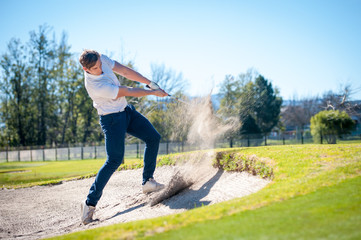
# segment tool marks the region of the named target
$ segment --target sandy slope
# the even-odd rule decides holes
[[[117,223],[126,222],[182,212],[192,208],[216,203],[247,195],[257,191],[265,186],[270,182],[245,173],[228,173],[210,167],[197,172],[197,178],[193,179],[194,185],[152,207],[148,204],[155,195],[144,195],[141,191],[141,169],[116,172],[110,180],[104,191],[103,196],[98,205],[95,214],[96,221],[86,226],[80,225],[80,202],[84,200],[94,179],[88,179],[65,182],[59,185],[51,186],[42,186],[13,190],[0,190],[0,238],[11,239],[37,239]],[[175,171],[179,169],[178,167],[161,167],[156,170],[155,177],[158,182],[169,183],[174,176]]]

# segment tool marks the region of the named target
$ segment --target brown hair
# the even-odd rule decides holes
[[[100,58],[100,54],[96,51],[95,50],[91,50],[85,49],[81,55],[80,54],[79,60],[80,64],[84,67],[88,69],[89,69],[94,66],[99,58]]]

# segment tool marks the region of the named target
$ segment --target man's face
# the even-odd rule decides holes
[[[89,69],[88,69],[84,67],[83,68],[84,70],[93,75],[97,75],[98,76],[102,74],[102,64],[100,60],[101,59],[98,59],[95,65]]]

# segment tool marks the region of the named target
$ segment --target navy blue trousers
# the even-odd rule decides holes
[[[150,178],[153,178],[153,174],[155,170],[157,154],[158,154],[159,144],[161,137],[160,135],[146,118],[138,112],[135,109],[132,105],[128,105],[123,112],[121,112],[100,116],[100,124],[105,136],[105,145],[107,156],[107,158],[104,164],[100,169],[90,189],[87,199],[88,205],[96,206],[102,195],[103,190],[112,175],[117,169],[123,161],[125,146],[125,137],[126,133],[130,134],[144,141],[146,145],[144,153],[143,184]]]

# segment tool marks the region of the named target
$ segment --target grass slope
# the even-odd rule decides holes
[[[361,144],[340,144],[336,145],[310,145],[276,146],[235,149],[229,149],[230,152],[237,152],[249,156],[254,155],[273,165],[274,180],[267,187],[256,193],[245,197],[210,206],[197,208],[180,214],[93,229],[62,236],[54,239],[130,239],[134,238],[167,239],[171,238],[178,239],[287,239],[360,239],[361,234],[360,205]]]
[[[322,188],[318,191],[280,202],[274,203],[268,206],[254,210],[250,210],[228,216],[218,220],[209,220],[150,237],[146,239],[236,239],[324,239],[361,239],[361,232],[360,228],[361,220],[361,195],[360,191],[361,181],[361,176],[353,179],[348,179],[334,186]]]

